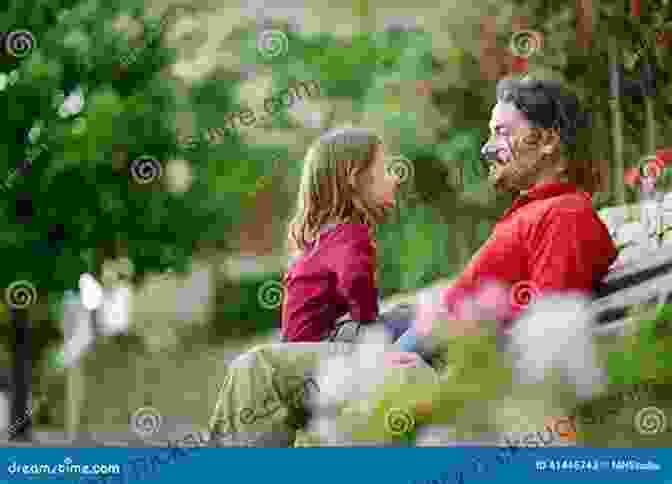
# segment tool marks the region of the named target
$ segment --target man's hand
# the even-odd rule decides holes
[[[431,334],[433,326],[436,322],[447,317],[447,312],[441,300],[441,295],[439,289],[433,289],[419,294],[419,301],[417,309],[416,318],[414,322],[416,333],[418,337],[426,337]]]
[[[405,368],[417,366],[420,361],[420,357],[417,353],[403,352],[386,352],[384,355],[384,362],[386,367],[391,368]]]

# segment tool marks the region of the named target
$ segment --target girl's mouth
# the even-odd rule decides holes
[[[394,194],[389,194],[385,199],[383,202],[383,206],[386,208],[394,208],[396,205],[396,198]]]

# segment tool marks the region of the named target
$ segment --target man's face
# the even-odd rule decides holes
[[[490,161],[489,181],[499,190],[516,193],[526,189],[538,182],[542,174],[549,167],[543,166],[542,145],[541,141],[542,135],[541,130],[533,127],[521,112],[513,104],[498,102],[493,109],[490,124],[491,135],[485,147],[496,153],[496,161]]]

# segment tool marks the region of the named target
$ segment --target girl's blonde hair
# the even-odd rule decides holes
[[[370,130],[359,128],[345,128],[327,132],[315,141],[308,150],[305,159],[298,197],[296,212],[289,225],[288,241],[290,253],[303,252],[307,247],[309,242],[313,241],[324,224],[333,221],[341,223],[363,223],[373,228],[382,220],[384,213],[382,208],[365,199],[362,195],[360,187],[361,174],[372,165],[377,147],[383,143],[381,138]]]

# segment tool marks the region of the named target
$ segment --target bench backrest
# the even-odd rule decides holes
[[[610,272],[596,291],[596,297],[592,307],[599,327],[595,329],[599,333],[609,332],[610,329],[616,330],[627,325],[626,318],[627,309],[633,305],[653,303],[669,303],[672,295],[672,247],[666,247],[656,250],[642,251],[642,257],[624,267]]]

